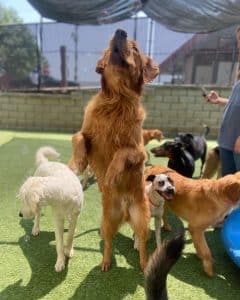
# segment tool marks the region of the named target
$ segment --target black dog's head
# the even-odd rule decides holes
[[[174,141],[179,142],[180,142],[184,145],[182,146],[188,146],[193,144],[194,136],[190,133],[178,133],[176,137],[175,136]]]
[[[181,151],[182,151],[183,147],[183,145],[181,142],[177,141],[173,140],[175,141],[168,141],[157,147],[151,149],[150,151],[157,157],[167,157],[171,158]]]

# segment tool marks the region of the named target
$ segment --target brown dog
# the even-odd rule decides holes
[[[207,178],[209,179],[217,175],[217,179],[221,177],[221,165],[220,160],[219,147],[217,146],[207,152],[207,155],[204,167],[202,177],[200,178]]]
[[[146,177],[150,175],[164,173],[170,176],[174,182],[175,186],[175,194],[171,201],[164,201],[167,205],[175,214],[188,222],[189,226],[189,231],[198,256],[202,259],[203,267],[205,271],[209,276],[213,276],[212,257],[205,238],[204,232],[208,227],[213,225],[224,218],[224,217],[233,206],[237,203],[240,198],[240,172],[233,175],[228,175],[219,179],[203,179],[195,180],[187,178],[166,167],[156,166],[154,167],[148,167],[146,170]]]
[[[86,108],[82,129],[73,138],[73,156],[69,163],[71,169],[79,168],[81,172],[89,164],[95,173],[102,195],[103,214],[101,228],[101,234],[104,240],[104,253],[101,267],[102,271],[108,271],[110,264],[112,239],[121,224],[125,221],[129,222],[139,240],[140,267],[145,268],[147,262],[146,245],[150,215],[148,203],[144,193],[144,178],[143,171],[145,156],[142,134],[142,123],[145,115],[140,100],[143,84],[152,81],[159,73],[159,67],[147,56],[141,53],[135,41],[127,39],[127,32],[118,29],[105,52],[97,64],[96,71],[101,74],[101,89],[98,94],[94,96]]]
[[[163,132],[161,130],[157,129],[143,129],[143,137],[144,145],[148,144],[148,142],[154,139],[159,140],[157,141],[161,141],[164,137]]]

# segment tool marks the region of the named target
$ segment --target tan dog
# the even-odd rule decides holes
[[[143,135],[144,145],[148,144],[148,142],[154,139],[159,140],[157,141],[161,141],[164,137],[163,132],[161,130],[157,129],[143,129]]]
[[[135,41],[127,39],[127,32],[118,29],[105,52],[97,64],[96,71],[101,74],[101,89],[98,94],[94,96],[86,108],[82,129],[73,138],[73,156],[69,163],[71,169],[79,168],[82,172],[88,163],[95,173],[102,195],[103,214],[101,228],[101,234],[104,240],[104,253],[101,267],[102,271],[108,271],[110,264],[112,240],[122,222],[129,222],[139,240],[140,267],[145,268],[147,262],[146,243],[148,235],[150,214],[147,200],[144,193],[144,178],[143,171],[145,156],[142,134],[142,124],[145,113],[140,101],[143,84],[152,81],[159,73],[159,67],[148,57],[140,51]]]
[[[155,166],[147,168],[146,173],[146,177],[152,174],[158,174],[163,172],[171,177],[174,182],[176,192],[171,201],[165,201],[167,205],[175,214],[188,222],[189,226],[189,230],[191,234],[193,243],[195,247],[197,254],[202,260],[204,270],[209,276],[213,276],[212,257],[205,238],[204,232],[208,227],[213,225],[224,218],[224,217],[233,206],[236,205],[240,197],[240,172],[235,175],[228,175],[219,179],[203,179],[195,180],[185,177],[166,167]]]
[[[204,167],[203,171],[202,178],[209,178],[207,179],[213,178],[216,174],[218,179],[221,177],[221,167],[219,151],[219,147],[217,145],[216,147],[208,151]]]

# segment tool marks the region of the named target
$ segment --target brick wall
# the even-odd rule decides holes
[[[91,97],[97,92],[98,88],[85,89],[66,95],[58,94],[16,93],[0,93],[0,128],[5,129],[10,129],[39,131],[74,132],[80,128],[84,112],[84,108]],[[215,105],[207,105],[201,96],[201,91],[198,87],[188,86],[149,86],[145,88],[142,101],[147,113],[147,116],[144,125],[145,128],[159,128],[164,131],[165,136],[173,136],[179,131],[198,133],[203,132],[202,124],[207,124],[211,129],[209,137],[216,138],[222,113],[222,109]],[[230,92],[230,88],[214,88],[220,92],[221,96],[227,97]]]

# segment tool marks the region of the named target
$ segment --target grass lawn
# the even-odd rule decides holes
[[[132,233],[128,225],[123,226],[114,239],[113,260],[111,271],[102,274],[99,267],[102,257],[103,244],[98,234],[101,214],[101,197],[95,182],[86,189],[83,210],[80,217],[74,241],[75,256],[69,261],[68,267],[62,273],[56,273],[54,269],[56,254],[51,212],[49,208],[44,209],[41,224],[41,231],[38,237],[31,237],[32,221],[19,219],[18,214],[20,205],[16,195],[20,186],[26,178],[35,171],[34,158],[36,150],[41,146],[50,145],[56,148],[61,154],[61,162],[67,162],[71,154],[70,135],[61,134],[26,133],[20,132],[0,131],[0,255],[1,259],[0,268],[0,299],[4,300],[67,299],[90,300],[98,300],[145,299],[143,286],[144,282],[142,273],[139,268],[139,261],[137,252],[133,248]],[[200,260],[196,257],[190,236],[186,231],[186,245],[183,255],[171,271],[168,280],[169,300],[207,300],[211,299],[224,300],[235,300],[240,299],[240,271],[228,257],[223,248],[220,235],[220,230],[209,229],[206,233],[208,243],[215,259],[216,276],[210,280],[203,271]],[[170,221],[175,231],[180,229],[181,223],[175,216],[169,215]],[[153,251],[155,246],[155,241],[153,233],[148,245],[149,254]],[[151,158],[153,164],[166,164],[166,159]],[[169,237],[171,233],[163,232],[163,238]],[[151,142],[147,148],[157,145],[157,142]],[[216,142],[209,142],[210,147]],[[196,175],[199,169],[198,161]]]

